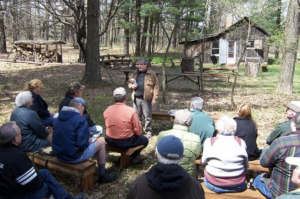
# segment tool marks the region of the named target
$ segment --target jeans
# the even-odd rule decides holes
[[[133,107],[138,113],[139,119],[142,125],[142,115],[144,116],[145,120],[145,132],[152,132],[152,100],[144,100],[140,98],[137,98],[135,97],[133,105]]]
[[[257,176],[254,180],[253,184],[256,188],[257,189],[268,199],[273,199],[273,198],[268,188],[265,183],[261,180],[261,176],[264,174],[261,174]]]
[[[234,187],[218,187],[208,182],[204,176],[204,183],[207,188],[216,193],[229,193],[240,192],[246,189],[246,185],[247,184],[243,183]]]
[[[118,148],[130,148],[135,147],[140,145],[144,145],[144,147],[139,150],[134,152],[131,156],[133,159],[137,157],[143,149],[147,147],[149,141],[146,137],[141,135],[137,136],[138,135],[134,135],[130,138],[121,140],[113,139],[112,139],[107,136],[105,136],[105,140],[107,143],[108,144]]]
[[[69,195],[65,190],[55,179],[50,173],[49,171],[45,169],[42,169],[37,171],[38,175],[40,175],[43,179],[43,187],[39,190],[35,192],[31,193],[29,193],[24,197],[21,199],[34,199],[49,198],[52,193],[55,199],[64,199]]]
[[[90,144],[88,148],[85,149],[83,153],[78,159],[71,161],[64,161],[60,160],[63,162],[69,163],[72,164],[79,163],[84,161],[95,156],[96,150],[96,148],[95,143],[91,143],[93,144]]]

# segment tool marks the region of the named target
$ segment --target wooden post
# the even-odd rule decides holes
[[[247,77],[256,77],[254,78],[258,77],[260,64],[259,62],[248,62],[246,66],[246,73],[245,73]]]
[[[57,44],[55,44],[55,52],[56,62],[58,62],[58,54],[57,49],[58,51]]]
[[[60,48],[61,58],[61,64],[63,62],[62,55],[62,44],[60,44]]]

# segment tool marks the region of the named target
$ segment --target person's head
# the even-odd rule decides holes
[[[77,97],[81,97],[83,92],[83,89],[86,87],[82,85],[78,82],[72,82],[69,86],[67,90],[66,94],[70,95],[76,98]]]
[[[15,103],[17,107],[25,106],[29,107],[31,106],[33,101],[31,92],[29,91],[24,91],[22,92],[21,92],[16,96]]]
[[[113,91],[113,94],[114,100],[117,104],[117,102],[124,103],[125,103],[126,99],[126,91],[123,87],[119,87],[117,88]]]
[[[174,115],[175,115],[175,124],[177,124],[189,127],[192,123],[192,114],[187,110],[180,110],[176,111]]]
[[[180,139],[176,137],[173,135],[168,135],[170,136],[166,136],[159,140],[155,151],[155,155],[157,158],[159,163],[166,164],[180,164],[180,161],[183,157],[184,147]]]
[[[251,106],[247,104],[242,104],[238,106],[238,116],[244,118],[250,118],[252,120]]]
[[[16,122],[12,121],[11,122],[4,124],[0,127],[0,145],[6,144],[9,143],[14,144],[18,146],[21,142],[22,138],[21,131]]]
[[[293,183],[299,188],[300,188],[300,157],[287,157],[285,160],[288,164],[296,166],[293,171],[292,180]]]
[[[41,80],[37,79],[34,79],[30,81],[25,83],[25,86],[23,90],[26,91],[32,91],[36,93],[37,94],[39,94],[42,89],[44,86],[44,85]]]
[[[193,97],[191,100],[190,105],[190,109],[193,109],[202,110],[204,101],[203,100],[201,97]]]
[[[299,111],[300,113],[300,101],[293,101],[290,103],[288,103],[284,105],[287,109],[286,110],[286,116],[288,119],[292,119]]]
[[[149,61],[147,58],[143,57],[139,58],[136,62],[136,66],[137,65],[139,71],[141,72],[146,71],[148,67]]]
[[[216,129],[217,129],[219,133],[227,135],[234,135],[236,131],[237,124],[235,120],[225,115],[218,119],[218,121],[216,123]]]
[[[291,128],[292,132],[297,131],[299,131],[300,129],[300,112],[298,113],[294,116],[291,124]]]
[[[71,107],[76,108],[80,114],[81,115],[83,115],[85,108],[85,100],[81,98],[75,98],[70,102],[69,107]]]

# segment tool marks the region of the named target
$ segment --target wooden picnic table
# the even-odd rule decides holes
[[[170,82],[177,79],[181,77],[183,77],[194,83],[198,86],[198,94],[200,90],[200,82],[201,74],[198,72],[190,72],[188,73],[180,73],[166,74],[166,84],[167,86],[169,81]],[[196,81],[190,78],[195,77],[197,78],[197,81]],[[172,79],[168,79],[168,77],[173,77]]]
[[[137,71],[137,69],[121,69],[120,72],[124,72],[125,76],[125,83],[126,85],[129,79],[129,74],[131,73],[135,73],[133,72]],[[161,73],[159,72],[155,72],[157,76]]]

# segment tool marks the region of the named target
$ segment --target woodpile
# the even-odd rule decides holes
[[[49,63],[52,62],[56,62],[56,51],[54,50],[49,50],[44,53],[41,52],[41,48],[35,48],[35,52],[34,53],[33,49],[22,45],[20,46],[16,46],[14,45],[15,56],[14,61],[20,61],[45,62]],[[63,60],[62,59],[62,56],[58,53],[57,52],[58,60],[59,61]]]

